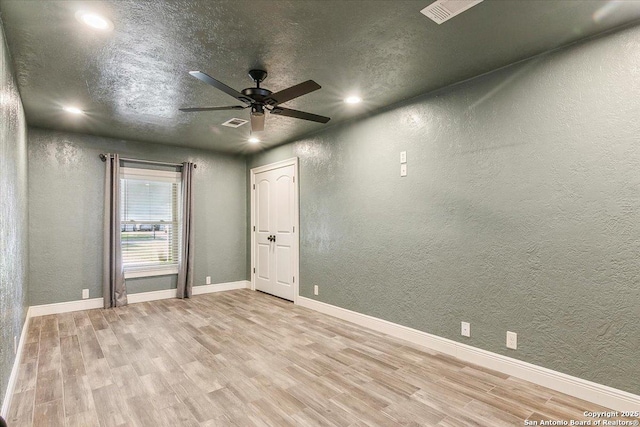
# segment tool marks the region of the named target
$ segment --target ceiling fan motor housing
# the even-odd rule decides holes
[[[263,103],[264,99],[269,96],[272,92],[270,90],[256,87],[257,88],[246,88],[241,91],[242,94],[259,103]]]

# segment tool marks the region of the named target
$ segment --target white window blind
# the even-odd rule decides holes
[[[122,167],[121,172],[121,234],[123,263],[127,277],[157,274],[169,274],[177,272],[180,225],[180,211],[179,207],[180,193],[180,172],[174,172]]]

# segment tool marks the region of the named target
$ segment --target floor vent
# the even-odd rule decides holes
[[[420,12],[438,24],[442,24],[444,22],[482,2],[484,0],[438,0],[421,10]]]
[[[221,124],[224,126],[230,127],[237,128],[247,123],[249,121],[237,118],[233,118]]]

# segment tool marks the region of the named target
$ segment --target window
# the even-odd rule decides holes
[[[121,232],[123,264],[126,278],[170,274],[176,274],[178,270],[178,256],[180,225],[180,173],[176,172],[122,167],[121,172]]]

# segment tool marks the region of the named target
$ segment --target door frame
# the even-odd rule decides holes
[[[294,165],[294,216],[293,221],[295,229],[293,240],[295,248],[293,252],[294,274],[294,280],[293,284],[294,292],[293,300],[294,304],[298,304],[299,288],[299,248],[300,244],[299,233],[300,228],[299,221],[299,175],[298,158],[295,157],[285,160],[253,168],[250,171],[251,212],[251,222],[250,226],[251,242],[251,264],[250,268],[251,280],[251,290],[256,290],[255,275],[255,260],[256,256],[255,251],[255,233],[254,228],[256,224],[256,205],[255,180],[256,174],[288,166]]]

